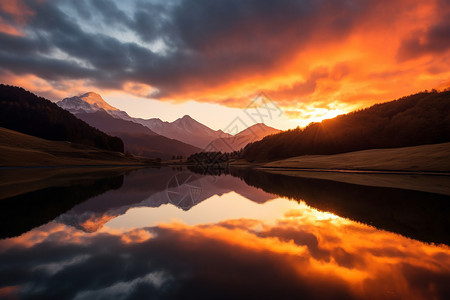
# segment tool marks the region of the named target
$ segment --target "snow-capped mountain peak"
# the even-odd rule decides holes
[[[77,96],[85,102],[89,103],[91,106],[104,109],[105,110],[113,110],[118,111],[118,109],[110,105],[98,94],[94,92],[89,92],[79,96]]]
[[[100,95],[94,92],[89,92],[78,96],[74,96],[69,98],[65,98],[57,103],[57,105],[66,110],[74,114],[85,113],[91,113],[99,111],[105,111],[109,114],[116,118],[127,120],[133,120],[127,113],[116,108],[107,103]]]
[[[119,111],[118,109],[110,105],[106,102],[103,99],[99,94],[93,92],[89,92],[84,94],[77,96],[66,98],[57,103],[60,107],[65,109],[73,113],[77,113],[84,112],[89,113],[101,110],[110,111]]]

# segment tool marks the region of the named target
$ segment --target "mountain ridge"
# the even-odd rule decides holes
[[[178,140],[169,138],[156,133],[141,124],[126,120],[115,118],[102,109],[92,113],[81,113],[77,114],[78,117],[92,126],[113,135],[120,137],[124,142],[125,150],[135,155],[151,158],[171,159],[173,155],[177,155],[188,156],[201,150],[196,147]]]
[[[197,121],[187,114],[179,118],[172,122],[163,121],[158,118],[153,118],[147,119],[130,117],[126,112],[113,107],[109,104],[98,94],[94,92],[88,92],[78,96],[68,97],[56,103],[60,107],[65,109],[74,114],[93,113],[99,111],[103,111],[116,118],[140,124],[150,129],[155,133],[171,139],[175,139],[198,148],[205,148],[211,141],[224,135],[223,130],[214,130],[203,124]]]
[[[66,98],[56,103],[61,107],[75,114],[80,114],[93,113],[99,111],[103,111],[115,118],[133,122],[144,126],[155,133],[168,138],[177,140],[186,144],[192,145],[198,148],[203,149],[212,145],[218,147],[223,151],[231,151],[238,150],[246,145],[241,142],[237,144],[231,149],[225,145],[230,143],[226,139],[231,138],[243,141],[247,140],[251,142],[261,139],[267,135],[280,131],[265,125],[266,127],[257,124],[253,125],[253,132],[250,127],[246,129],[234,136],[221,130],[214,130],[196,120],[187,114],[177,119],[172,122],[164,121],[158,118],[153,118],[147,119],[130,117],[125,111],[122,111],[110,105],[98,94],[94,92],[89,92],[81,95]],[[246,135],[251,135],[252,138],[241,139]],[[263,130],[254,130],[258,126],[264,128]],[[267,133],[260,134],[258,131],[267,131]]]
[[[257,123],[245,129],[233,136],[219,138],[212,141],[209,147],[217,151],[225,152],[229,152],[238,151],[246,146],[247,144],[258,141],[269,135],[276,134],[282,131],[269,126],[268,126],[263,123]]]

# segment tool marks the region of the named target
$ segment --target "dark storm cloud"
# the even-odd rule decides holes
[[[125,299],[139,299],[138,295],[145,294],[147,298],[168,299],[239,299],[245,297],[264,299],[287,298],[293,295],[303,298],[328,299],[352,299],[351,291],[344,281],[331,275],[326,279],[327,289],[322,288],[324,281],[316,282],[306,274],[300,274],[292,264],[291,257],[267,251],[256,251],[218,240],[210,239],[199,234],[188,234],[183,230],[154,228],[150,229],[157,236],[142,243],[125,244],[118,236],[106,234],[85,238],[84,246],[58,242],[58,236],[29,248],[14,248],[0,256],[0,271],[1,287],[11,285],[19,285],[24,287],[21,298],[68,299],[85,294],[85,298],[90,298],[88,293],[104,289],[100,299],[107,299],[118,295],[108,295],[107,289],[117,284],[122,284],[121,289],[114,292],[127,294],[126,283],[136,282],[130,285],[129,296]],[[160,287],[142,279],[150,273],[161,274],[163,281]],[[45,266],[62,266],[56,273]],[[303,263],[309,261],[304,258]]]
[[[139,2],[136,7],[133,17],[134,21],[131,27],[131,29],[135,31],[136,35],[140,37],[144,41],[150,42],[158,38],[163,39],[169,46],[175,46],[176,42],[172,40],[176,35],[172,22],[170,14],[170,7],[166,6],[162,4],[154,3]]]
[[[90,20],[93,18],[92,15],[90,7],[88,4],[89,3],[85,0],[77,0],[76,2],[72,2],[73,5],[72,5],[75,10],[80,17],[82,19],[86,20]]]
[[[48,53],[52,51],[52,47],[45,39],[40,37],[33,39],[24,37],[7,35],[0,32],[0,43],[2,46],[0,50],[0,69],[12,70],[17,74],[26,74],[30,73],[50,80],[62,78],[70,78],[77,79],[88,78],[96,73],[95,71],[81,66],[75,63],[65,60],[40,56],[40,54]]]
[[[121,11],[113,1],[105,0],[96,0],[90,2],[97,12],[101,15],[105,25],[107,26],[111,23],[117,23],[129,26],[132,24],[132,19],[127,16],[125,12]],[[78,5],[75,2],[74,5]]]
[[[51,51],[51,46],[43,40],[10,35],[6,34],[0,32],[0,42],[2,46],[0,49],[0,52],[11,55],[22,55],[37,54],[41,52],[43,53]]]
[[[243,76],[249,72],[262,72],[275,66],[312,39],[338,40],[345,37],[353,29],[355,22],[370,10],[371,1],[286,1],[282,5],[277,1],[199,0],[165,4],[140,2],[134,6],[134,13],[128,14],[112,1],[78,1],[70,3],[78,15],[102,24],[104,34],[89,32],[82,28],[74,16],[69,15],[58,6],[58,2],[45,2],[29,0],[25,2],[34,13],[28,20],[25,36],[14,39],[5,35],[0,36],[0,43],[7,46],[0,50],[0,61],[14,61],[14,63],[2,64],[2,68],[17,74],[32,73],[46,79],[60,78],[64,79],[85,78],[100,86],[116,88],[127,81],[135,81],[158,87],[163,95],[173,93],[187,83],[219,84],[228,76]],[[146,45],[122,41],[108,35],[108,29],[121,25],[146,42],[163,41],[166,48],[163,53],[151,51]],[[62,62],[50,56],[56,49],[75,59]],[[30,63],[30,69],[25,68]]]
[[[426,31],[418,32],[413,36],[403,41],[399,49],[397,57],[400,62],[430,54],[436,54],[446,52],[450,49],[450,14],[447,14],[438,22],[428,28]]]

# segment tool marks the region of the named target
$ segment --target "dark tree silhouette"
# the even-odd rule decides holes
[[[450,90],[440,92],[435,91],[423,92],[405,97],[394,101],[375,105],[369,108],[353,112],[317,123],[313,123],[302,129],[298,128],[266,137],[260,141],[249,144],[245,148],[242,156],[249,161],[268,161],[309,154],[333,154],[375,148],[391,148],[450,142]]]

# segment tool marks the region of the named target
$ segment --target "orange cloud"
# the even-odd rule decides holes
[[[122,86],[123,91],[132,95],[144,98],[151,98],[156,92],[157,94],[157,89],[153,88],[153,87],[146,84],[139,83],[133,82],[127,82]]]
[[[34,13],[31,9],[20,0],[10,0],[6,1],[1,1],[0,4],[0,10],[10,15],[14,16],[17,20],[21,21],[25,21],[26,16],[33,15]]]
[[[207,224],[192,226],[176,223],[161,224],[153,229],[132,229],[122,232],[105,228],[96,233],[87,233],[67,226],[50,223],[25,234],[20,237],[1,241],[0,255],[9,249],[30,249],[45,242],[52,246],[53,251],[72,243],[83,244],[83,249],[92,247],[92,253],[104,253],[95,248],[104,249],[104,243],[115,250],[107,255],[117,255],[117,260],[145,254],[146,259],[155,255],[158,260],[167,255],[167,264],[195,266],[189,273],[199,276],[207,276],[209,280],[223,280],[220,275],[223,268],[237,268],[241,266],[229,264],[249,264],[243,268],[260,266],[268,274],[251,273],[256,278],[284,275],[283,284],[296,286],[300,285],[318,295],[342,295],[346,298],[367,299],[376,299],[390,297],[398,299],[434,299],[448,290],[446,278],[450,275],[450,247],[443,245],[427,244],[369,226],[341,218],[333,214],[315,210],[301,202],[298,209],[289,211],[274,223],[266,223],[262,221],[242,219],[228,220],[215,224]],[[18,289],[13,287],[0,292],[11,293]],[[143,266],[153,264],[142,261]],[[239,280],[254,280],[243,277]],[[69,256],[66,261],[74,261]],[[213,262],[218,265],[211,268]]]
[[[98,13],[120,18],[120,24],[128,29],[134,43],[123,42],[114,32],[90,23],[86,7],[78,7],[80,12],[72,21],[62,17],[63,8],[51,3],[41,6],[33,2],[27,2],[34,12],[19,0],[1,3],[0,10],[17,21],[8,23],[9,19],[4,19],[2,31],[11,35],[22,35],[22,30],[17,24],[33,15],[38,32],[46,32],[48,36],[43,40],[40,33],[23,39],[4,39],[13,42],[3,61],[10,63],[4,68],[18,76],[36,76],[50,84],[61,99],[65,85],[76,91],[72,83],[95,90],[121,90],[140,97],[155,97],[161,100],[177,103],[191,100],[217,103],[231,107],[244,108],[258,91],[266,91],[291,117],[300,119],[300,125],[332,115],[339,111],[344,113],[379,102],[390,100],[426,89],[447,87],[450,76],[450,40],[448,36],[450,9],[449,1],[435,0],[418,2],[413,0],[348,2],[344,1],[324,1],[317,3],[292,2],[280,4],[245,4],[238,2],[227,3],[230,14],[223,12],[221,0],[210,5],[208,10],[203,9],[204,0],[197,0],[199,5],[193,6],[182,0],[174,10],[160,8],[165,12],[160,31],[149,31],[150,26],[142,26],[135,17],[115,8],[107,11],[100,9]],[[154,49],[155,41],[161,41],[168,50],[162,54]],[[99,35],[83,30],[90,25],[103,32]],[[27,83],[15,77],[7,81],[14,84]],[[53,12],[52,22],[39,22],[40,18],[48,17]],[[29,55],[13,56],[17,49]],[[328,108],[330,103],[338,103],[340,107]]]
[[[320,111],[308,111],[307,107],[319,106],[322,110],[330,103],[340,103],[340,111],[346,113],[357,108],[365,107],[381,101],[387,101],[422,90],[445,86],[450,76],[449,66],[450,54],[445,47],[432,57],[425,56],[406,61],[398,62],[398,51],[402,46],[402,42],[418,30],[426,31],[433,23],[446,18],[440,1],[417,2],[413,1],[396,1],[386,6],[375,6],[374,10],[352,27],[352,31],[342,40],[329,40],[325,29],[319,28],[308,44],[297,48],[293,37],[286,37],[286,41],[292,40],[292,44],[286,43],[287,48],[292,48],[274,65],[270,65],[256,74],[253,69],[237,69],[234,73],[225,75],[217,74],[220,83],[216,85],[205,85],[199,80],[185,80],[186,85],[181,85],[176,93],[168,94],[164,99],[178,99],[183,102],[186,98],[201,101],[216,101],[232,107],[245,107],[254,92],[265,89],[278,104],[294,117],[303,119],[302,125],[309,122],[319,120]],[[307,114],[314,114],[309,119]]]
[[[0,32],[10,35],[17,36],[22,36],[25,34],[15,26],[8,24],[0,15]]]
[[[0,16],[0,32],[12,35],[20,36],[24,36],[22,29],[26,24],[28,18],[34,15],[34,12],[26,5],[20,0],[10,0],[6,1],[0,1],[0,11],[10,16],[15,24],[9,24]]]
[[[97,91],[101,93],[103,91],[95,87],[90,84],[89,81],[81,80],[63,80],[53,81],[45,80],[33,74],[18,76],[8,72],[4,74],[0,74],[0,79],[1,83],[22,87],[37,94],[37,95],[53,101],[58,101],[64,98],[85,93],[88,91]]]
[[[234,248],[236,252],[245,251],[261,253],[268,252],[278,255],[281,264],[285,263],[298,270],[298,281],[314,280],[324,282],[329,285],[333,282],[344,282],[349,288],[355,298],[384,298],[390,293],[401,299],[414,299],[433,298],[443,286],[423,289],[414,285],[406,270],[412,269],[425,273],[450,274],[450,249],[446,246],[438,246],[426,244],[368,226],[337,217],[331,214],[316,211],[306,207],[302,209],[288,212],[285,219],[280,219],[276,225],[270,225],[251,220],[233,220],[214,225],[196,226],[187,226],[180,224],[166,224],[162,228],[175,231],[195,247],[197,240],[218,241]],[[263,230],[254,231],[258,227]]]
[[[142,229],[136,229],[124,233],[122,234],[121,239],[125,244],[140,243],[142,243],[148,240],[153,237],[151,233],[149,231]]]
[[[19,299],[15,296],[18,291],[20,287],[18,286],[8,286],[0,288],[0,297],[4,299]]]

